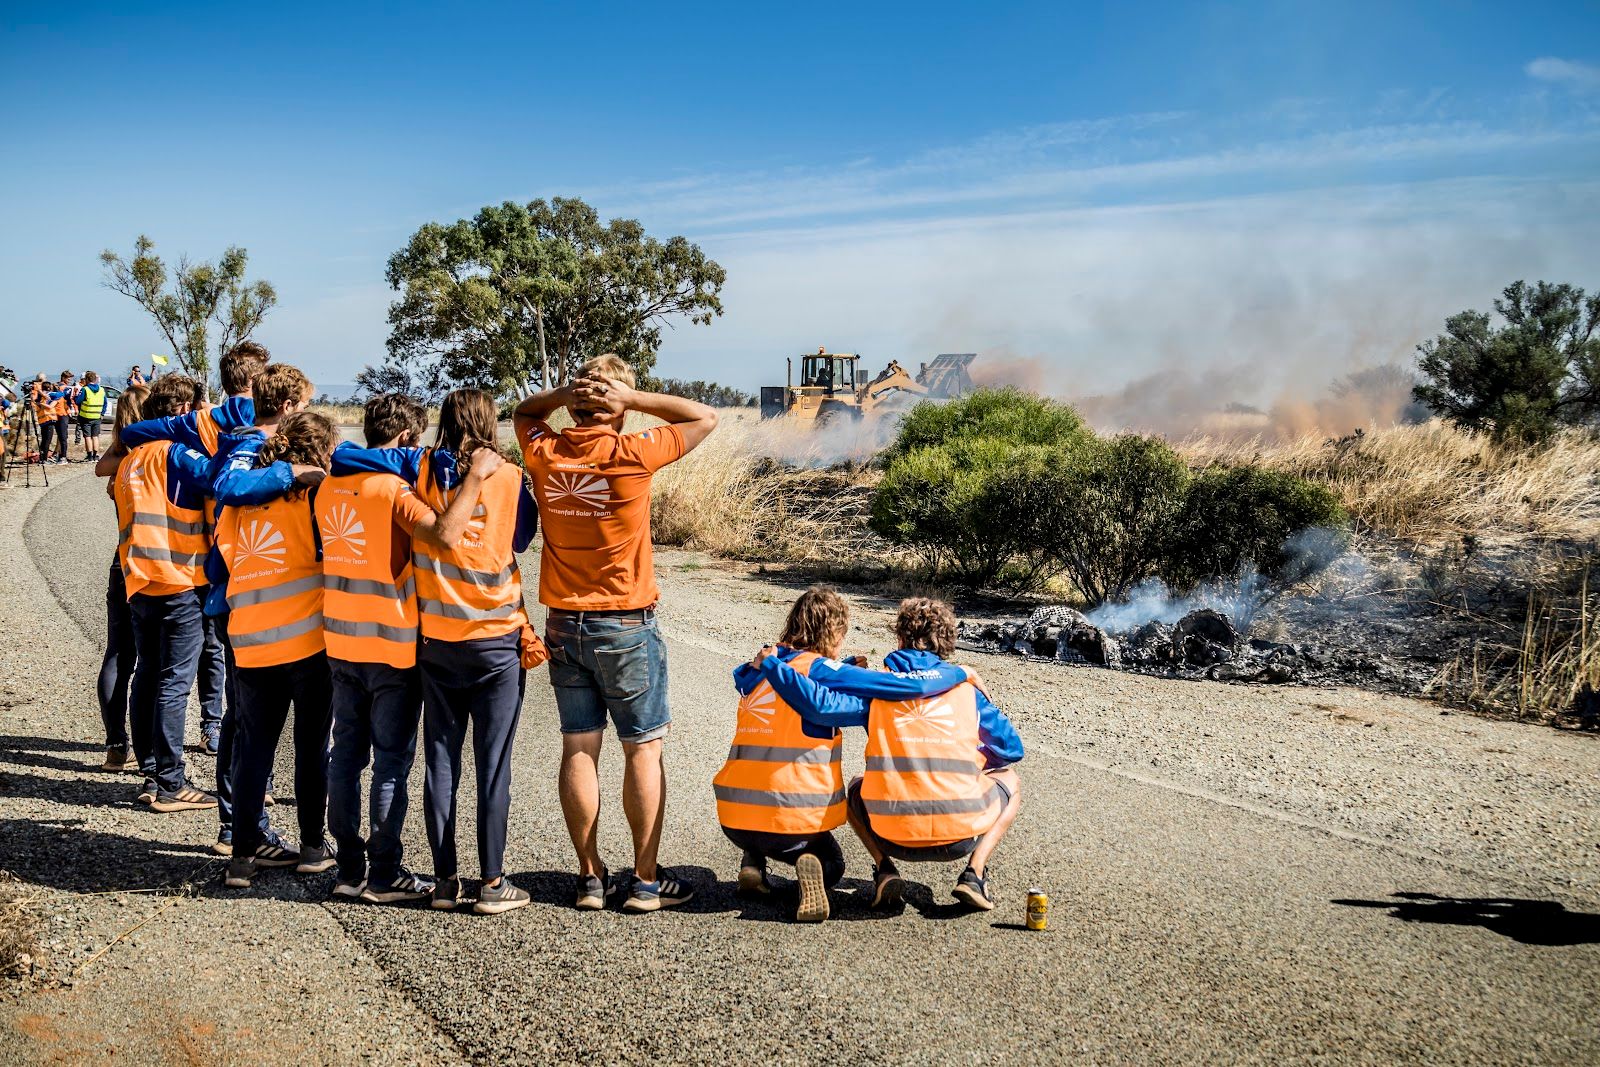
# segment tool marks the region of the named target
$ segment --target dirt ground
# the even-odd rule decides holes
[[[555,797],[556,717],[544,672],[532,676],[517,745],[508,869],[535,905],[499,919],[327,902],[331,876],[265,875],[245,894],[221,889],[210,813],[159,816],[133,806],[134,778],[97,772],[102,740],[93,694],[114,525],[101,487],[80,468],[51,470],[52,489],[0,491],[0,851],[37,906],[41,950],[33,975],[0,997],[0,1063],[594,1062],[1062,1062],[1578,1063],[1600,1060],[1593,1010],[1600,997],[1600,754],[1596,738],[1442,712],[1438,706],[1351,690],[1247,688],[963,654],[1017,724],[1025,744],[1023,814],[994,859],[995,914],[965,915],[948,897],[957,868],[915,867],[906,911],[878,916],[860,899],[870,870],[859,844],[844,841],[850,868],[829,924],[789,925],[783,901],[747,904],[731,892],[738,855],[717,830],[709,782],[726,752],[734,705],[727,671],[776,633],[796,585],[679,551],[659,555],[676,727],[666,750],[671,793],[663,857],[701,890],[680,913],[641,917],[571,910],[571,858]],[[855,596],[851,649],[879,658],[890,649],[891,603]],[[602,845],[614,871],[628,866],[615,745],[608,745]],[[1028,886],[1051,892],[1053,929],[1040,935],[1020,929]],[[427,869],[415,774],[407,857]],[[212,761],[193,753],[192,776],[209,783]],[[862,739],[849,738],[846,767],[860,767]]]

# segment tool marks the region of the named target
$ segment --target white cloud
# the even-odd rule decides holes
[[[1525,69],[1528,75],[1537,80],[1557,84],[1575,92],[1600,92],[1600,66],[1583,62],[1552,57],[1541,57],[1530,62]]]

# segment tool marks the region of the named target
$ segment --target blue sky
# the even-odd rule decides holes
[[[254,7],[247,15],[210,5],[11,5],[0,12],[0,159],[0,359],[21,369],[123,365],[159,346],[141,311],[100,287],[97,253],[148,232],[164,253],[208,257],[241,243],[283,299],[259,336],[323,382],[346,382],[384,349],[384,261],[420,223],[465,217],[487,202],[567,194],[697,241],[729,270],[722,320],[668,332],[659,371],[751,387],[781,377],[783,356],[820,344],[913,362],[939,351],[974,350],[1058,393],[1103,392],[1147,378],[1209,382],[1232,398],[1259,401],[1319,385],[1347,368],[1403,357],[1451,311],[1488,304],[1501,285],[1525,275],[1600,287],[1600,4],[1567,4],[885,5],[427,5]]]

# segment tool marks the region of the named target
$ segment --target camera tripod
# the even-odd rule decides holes
[[[24,487],[31,487],[31,468],[36,463],[40,468],[44,486],[49,485],[44,455],[40,449],[40,434],[37,415],[32,403],[19,396],[15,403],[21,409],[21,413],[16,419],[16,431],[9,440],[3,463],[0,467],[0,481],[12,485],[12,475],[16,466],[21,465],[24,469]]]

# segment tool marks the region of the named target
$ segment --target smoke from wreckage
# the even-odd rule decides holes
[[[1330,685],[1344,684],[1404,693],[1419,693],[1429,680],[1426,673],[1400,667],[1382,655],[1361,655],[1304,643],[1286,643],[1248,637],[1222,612],[1208,608],[1192,610],[1171,624],[1155,619],[1114,631],[1097,626],[1079,611],[1063,605],[1038,608],[1027,619],[961,620],[957,645],[972,651],[1019,655],[1035,659],[1176,677],[1199,678],[1238,683]]]

